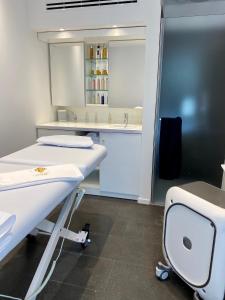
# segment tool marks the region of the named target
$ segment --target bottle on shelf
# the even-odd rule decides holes
[[[89,49],[89,58],[92,59],[94,58],[94,49],[92,44]]]
[[[103,90],[105,89],[105,78],[101,78],[101,80],[100,89]]]
[[[90,75],[92,76],[95,75],[94,66],[94,65],[95,64],[91,63]]]
[[[103,76],[104,75],[108,75],[108,67],[107,62],[104,62],[103,64],[102,71]]]
[[[101,94],[97,93],[96,94],[95,104],[100,104],[100,95]]]
[[[107,59],[108,57],[108,50],[106,45],[103,45],[102,53],[102,57],[103,59]]]
[[[105,103],[104,97],[105,99],[104,93],[102,93],[101,96],[101,104],[104,105]]]
[[[108,90],[108,85],[109,79],[107,78],[105,78],[105,82],[103,83],[105,83],[104,90]]]
[[[96,52],[96,59],[100,59],[101,57],[101,49],[100,45],[97,45]]]
[[[97,80],[97,90],[101,90],[101,79],[99,77]]]
[[[100,69],[100,64],[98,63],[96,63],[96,75],[101,75],[102,73]]]
[[[108,95],[109,94],[105,93],[104,102],[104,104],[108,104]]]
[[[91,83],[91,87],[90,90],[95,90],[96,88],[96,82],[95,78],[92,78],[91,81],[92,85]]]

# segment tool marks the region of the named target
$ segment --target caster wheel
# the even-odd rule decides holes
[[[86,249],[89,245],[91,242],[91,240],[90,239],[86,239],[84,243],[81,243],[81,245],[82,249]]]
[[[90,237],[89,239],[90,231],[90,224],[87,223],[83,226],[82,231],[84,231],[88,233],[86,239],[84,243],[81,243],[82,250],[83,249],[84,249],[88,247],[88,246],[91,242]]]
[[[193,298],[193,300],[201,300],[203,299],[199,296],[198,292],[195,292]]]
[[[167,271],[163,271],[159,276],[160,277],[156,277],[161,281],[164,281],[168,279],[169,277],[169,273]]]
[[[155,272],[157,279],[159,279],[160,281],[164,281],[168,279],[170,274],[170,270],[172,270],[167,266],[166,266],[159,262],[157,266],[156,267],[156,274]]]

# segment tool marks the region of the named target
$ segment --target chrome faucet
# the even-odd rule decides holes
[[[124,113],[124,127],[127,127],[128,123],[128,113]]]

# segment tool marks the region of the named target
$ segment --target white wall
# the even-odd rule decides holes
[[[35,140],[35,123],[49,120],[52,115],[52,109],[50,105],[49,80],[47,46],[37,40],[36,34],[32,33],[28,26],[28,21],[26,7],[26,0],[0,0],[0,38],[1,42],[0,51],[0,135],[1,142],[0,145],[0,156],[4,155],[30,144]]]
[[[97,7],[79,8],[74,8],[62,10],[46,11],[46,0],[28,0],[29,6],[30,16],[30,20],[32,28],[37,31],[58,30],[61,28],[69,29],[90,28],[101,28],[114,25],[121,25],[125,26],[134,25],[143,25],[147,11],[145,9],[145,2],[152,2],[149,0],[139,0],[138,4],[134,3],[130,4]]]
[[[151,200],[152,167],[153,165],[154,139],[155,114],[157,102],[158,92],[158,83],[160,67],[160,55],[161,33],[161,5],[159,0],[151,0],[146,8],[149,13],[147,28],[146,43],[146,50],[145,77],[145,94],[143,108],[144,106],[143,115],[143,125],[142,144],[141,163],[140,186],[140,192],[139,203],[150,204]]]

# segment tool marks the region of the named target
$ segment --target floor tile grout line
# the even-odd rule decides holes
[[[146,269],[150,269],[143,264],[139,264],[130,262],[125,262],[121,260],[114,258],[107,257],[103,256],[95,256],[90,254],[86,254],[82,253],[81,256],[89,257],[97,259],[102,259],[110,261],[116,263],[128,264],[135,267],[140,267]],[[74,253],[68,250],[64,250],[62,251],[69,254],[73,254]]]
[[[91,292],[96,292],[97,290],[86,287],[76,284],[70,283],[64,281],[54,280],[56,279],[52,279],[48,282],[58,283],[57,284],[69,286],[82,289],[84,290],[93,291]],[[101,292],[100,290],[99,292]]]
[[[108,275],[108,278],[107,278],[104,290],[105,293],[107,291],[108,285],[110,278],[111,275],[114,267],[115,265],[115,260],[113,260],[113,263],[110,271]]]

